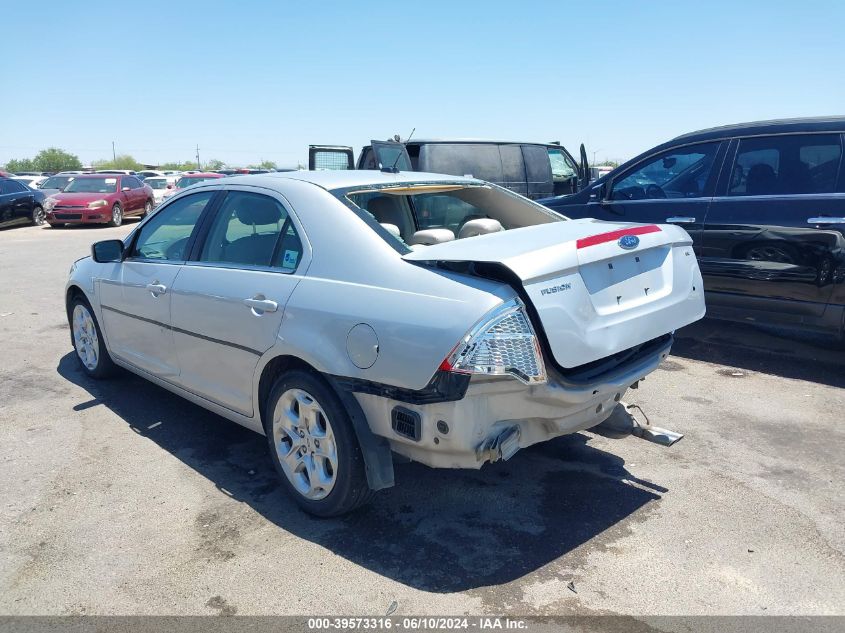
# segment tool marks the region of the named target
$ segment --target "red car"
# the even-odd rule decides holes
[[[185,174],[178,179],[173,186],[168,185],[167,190],[163,195],[162,202],[176,194],[180,190],[203,181],[213,179],[226,177],[222,174],[213,172],[193,172],[188,174]]]
[[[144,218],[154,207],[153,189],[134,176],[113,174],[87,174],[76,176],[62,191],[49,197],[45,202],[47,212],[46,221],[53,227],[69,224],[92,223],[105,223],[111,226],[120,226],[126,216],[136,215]]]

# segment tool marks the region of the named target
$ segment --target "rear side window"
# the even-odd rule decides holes
[[[421,146],[420,161],[420,168],[425,171],[462,176],[470,175],[479,179],[499,183],[503,181],[502,165],[498,145],[492,144],[475,144],[469,143],[463,144],[433,143]]]
[[[302,255],[302,245],[285,209],[277,200],[266,195],[240,191],[230,191],[216,216],[200,255],[200,261],[212,263],[224,263],[248,266],[272,266],[291,271],[297,267]]]
[[[729,196],[778,195],[793,195],[834,192],[842,151],[839,134],[817,134],[813,135],[787,135],[741,139],[732,169]]]
[[[0,182],[0,193],[5,194],[17,193],[22,192],[27,190],[27,187],[19,182],[12,180],[4,180]]]
[[[203,211],[215,192],[209,191],[182,197],[158,211],[141,229],[130,256],[143,259],[173,261],[184,261],[187,256],[187,246],[190,238]]]
[[[659,155],[645,160],[613,185],[611,196],[613,200],[625,200],[695,198],[703,196],[712,171],[713,165],[720,143],[712,142],[693,145],[670,150]]]

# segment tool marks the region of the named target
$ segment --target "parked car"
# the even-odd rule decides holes
[[[572,196],[542,200],[543,204],[570,217],[593,217],[615,221],[664,222],[683,225],[692,236],[703,276],[710,315],[724,319],[782,325],[818,330],[842,336],[845,319],[845,168],[842,161],[845,117],[755,122],[728,126],[682,135],[625,163],[587,189]]]
[[[151,212],[154,206],[154,191],[134,176],[103,174],[77,175],[61,192],[50,196],[46,220],[53,228],[67,224],[82,224],[93,223],[120,226],[126,216],[138,215],[143,218]]]
[[[574,192],[586,185],[589,178],[585,148],[581,146],[582,162],[580,167],[565,148],[557,142],[548,144],[456,139],[415,140],[402,143],[394,141],[371,141],[371,145],[362,148],[357,164],[357,169],[392,169],[473,176],[502,186],[533,199]],[[309,149],[309,170],[342,170],[354,168],[352,147],[313,144]]]
[[[166,200],[175,195],[181,190],[192,185],[208,180],[221,178],[225,177],[224,174],[213,172],[185,172],[185,174],[178,178],[175,183],[164,192],[162,196],[162,200]]]
[[[23,183],[27,186],[32,189],[37,189],[41,182],[45,181],[48,177],[43,176],[25,175],[27,176],[16,175],[11,178]]]
[[[29,188],[23,183],[12,178],[6,178],[0,177],[0,228],[4,228],[17,225],[28,224],[40,225],[44,223],[45,215],[45,196],[42,192]]]
[[[202,182],[172,198],[124,239],[97,242],[90,256],[74,263],[66,288],[67,313],[77,357],[85,374],[100,379],[117,364],[221,415],[267,436],[271,457],[288,491],[305,510],[322,516],[353,510],[374,490],[393,485],[392,452],[434,467],[473,468],[511,456],[522,447],[604,423],[627,389],[655,369],[670,350],[673,331],[705,314],[700,276],[687,233],[680,227],[566,220],[523,197],[478,179],[416,173],[299,171]],[[419,212],[438,198],[449,212],[437,217]]]
[[[77,175],[71,174],[65,174],[61,173],[49,177],[38,185],[38,189],[48,196],[50,196],[63,190]]]
[[[151,176],[144,179],[143,183],[152,189],[154,198],[154,206],[160,204],[163,200],[166,192],[174,187],[176,177],[158,176]]]
[[[114,169],[102,169],[100,170],[95,170],[95,174],[105,174],[128,175],[133,175],[133,176],[137,175],[136,171],[132,170]]]
[[[141,179],[141,180],[145,180],[150,177],[162,177],[167,175],[163,171],[153,170],[144,170],[142,171],[138,171],[135,175]]]

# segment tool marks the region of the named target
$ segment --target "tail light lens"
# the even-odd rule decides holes
[[[441,364],[440,369],[454,372],[487,375],[509,375],[526,384],[546,383],[546,373],[538,340],[524,306],[518,298],[502,304],[475,326],[454,349]]]

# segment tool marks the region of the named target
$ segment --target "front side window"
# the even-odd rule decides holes
[[[818,134],[814,135],[787,135],[741,139],[732,169],[729,196],[778,195],[793,195],[834,192],[836,187],[836,179],[842,152],[839,136],[835,134]]]
[[[136,189],[142,186],[141,182],[135,177],[125,176],[122,180],[122,187],[129,187],[132,189]]]
[[[704,195],[707,182],[711,174],[716,154],[720,143],[714,142],[694,145],[667,151],[655,158],[648,159],[614,183],[611,198],[615,200],[632,200],[678,198],[697,198]]]
[[[143,226],[131,252],[130,257],[154,260],[173,261],[184,261],[187,257],[187,245],[202,213],[215,192],[207,191],[179,198],[159,211]]]
[[[577,175],[577,169],[562,149],[557,149],[549,148],[548,151],[549,160],[551,164],[552,176],[554,182],[570,180]]]
[[[227,195],[212,225],[200,256],[200,262],[238,264],[246,266],[272,266],[291,271],[297,267],[302,255],[302,245],[285,209],[280,202],[266,195],[240,191],[231,191]]]

